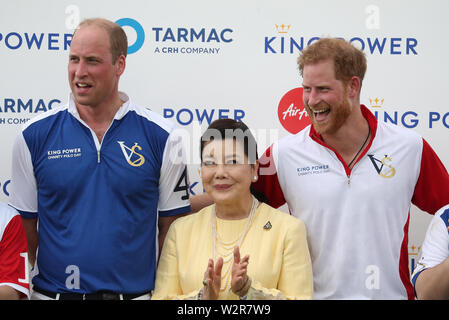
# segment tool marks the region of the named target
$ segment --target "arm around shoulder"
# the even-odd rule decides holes
[[[191,213],[195,213],[199,211],[204,208],[213,204],[213,201],[211,197],[206,193],[198,195],[193,196],[192,195],[190,199],[191,207]]]

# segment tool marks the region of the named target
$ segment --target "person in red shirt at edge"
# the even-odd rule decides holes
[[[7,206],[6,204],[0,203],[0,300],[8,300],[29,298],[29,283],[28,268],[27,241],[21,217],[17,211],[11,207]]]

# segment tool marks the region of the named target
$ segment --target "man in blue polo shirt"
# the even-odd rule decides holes
[[[157,249],[157,243],[161,246],[170,223],[180,215],[190,212],[187,174],[182,140],[176,133],[174,125],[154,112],[133,104],[125,93],[118,91],[118,82],[126,67],[127,39],[123,29],[113,22],[103,19],[89,19],[82,22],[74,34],[70,50],[68,72],[71,94],[67,104],[42,114],[27,122],[19,133],[14,144],[10,204],[22,214],[29,244],[29,257],[32,264],[37,260],[35,267],[37,274],[33,279],[34,291],[32,298],[43,299],[122,299],[149,298],[154,285]]]

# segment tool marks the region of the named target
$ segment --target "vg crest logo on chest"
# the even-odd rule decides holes
[[[133,147],[128,147],[125,143],[124,141],[117,141],[118,145],[119,144],[124,157],[126,159],[127,163],[133,167],[138,167],[142,166],[145,162],[145,157],[140,153],[138,152],[142,151],[142,147],[137,144],[139,143],[134,143]]]

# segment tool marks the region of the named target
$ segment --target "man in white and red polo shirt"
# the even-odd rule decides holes
[[[414,131],[377,121],[376,117],[364,106],[360,104],[360,92],[366,69],[366,59],[363,52],[342,39],[322,39],[303,50],[298,62],[303,81],[303,100],[312,124],[297,134],[285,137],[272,145],[260,159],[259,179],[254,187],[268,196],[270,205],[277,207],[287,203],[291,214],[305,221],[313,267],[315,299],[414,299],[414,294],[408,267],[408,231],[411,203],[431,214],[449,202],[449,176],[444,166],[427,142]]]
[[[6,204],[0,203],[0,300],[12,299],[29,298],[29,290],[27,248],[27,241],[21,217],[17,211],[11,207],[7,206]]]

